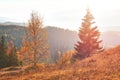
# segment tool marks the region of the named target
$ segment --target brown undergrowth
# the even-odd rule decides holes
[[[96,54],[90,57],[80,61],[76,61],[74,64],[70,64],[66,65],[61,68],[56,64],[48,64],[50,65],[42,64],[38,64],[37,67],[33,67],[29,65],[30,66],[18,67],[13,67],[5,68],[0,70],[0,80],[120,80],[120,46],[117,46],[117,47],[110,49],[98,54]]]

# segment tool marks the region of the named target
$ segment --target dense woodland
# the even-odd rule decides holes
[[[119,69],[120,63],[119,64],[120,56],[120,46],[110,49],[107,48],[109,47],[104,46],[103,43],[105,44],[104,40],[100,40],[103,39],[107,39],[102,36],[101,38],[101,33],[97,27],[98,26],[93,24],[96,22],[93,22],[94,18],[89,9],[87,9],[86,13],[82,20],[83,20],[77,34],[75,31],[65,30],[59,28],[51,27],[43,27],[43,23],[41,18],[42,17],[37,14],[39,13],[32,13],[29,21],[27,27],[14,25],[0,25],[0,32],[1,36],[0,41],[0,76],[1,80],[7,79],[8,80],[15,80],[13,79],[22,80],[30,79],[35,80],[119,80],[120,78],[120,67]],[[113,46],[117,44],[113,42]]]

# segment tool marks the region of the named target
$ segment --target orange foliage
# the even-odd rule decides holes
[[[11,40],[8,44],[7,52],[6,50],[7,55],[9,55],[11,51],[14,46],[13,40],[12,42]]]
[[[55,64],[47,64],[49,65],[42,64],[38,65],[36,69],[33,68],[35,67],[27,66],[23,67],[22,70],[23,70],[21,74],[20,72],[22,71],[14,72],[15,71],[3,72],[8,70],[4,69],[2,70],[0,72],[0,79],[3,80],[7,80],[5,79],[12,80],[44,80],[119,80],[120,78],[120,60],[120,46],[114,48],[103,52],[99,54],[95,54],[92,56],[88,58],[84,59],[80,61],[76,61],[74,64],[68,65],[64,65],[64,62],[62,68],[56,68]],[[63,58],[63,61],[69,61],[70,57],[74,52],[75,51],[67,51],[66,54],[64,54],[60,61],[60,63]],[[58,65],[56,66],[62,66],[60,65],[56,64]],[[11,69],[7,69],[9,70]]]
[[[68,51],[61,56],[63,57],[59,58],[61,59],[57,61],[57,65],[61,68],[63,67],[71,64],[72,59],[73,55],[77,52],[74,50],[70,51]]]

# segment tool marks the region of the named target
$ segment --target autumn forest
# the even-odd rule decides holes
[[[101,37],[103,35],[101,31],[98,27],[96,23],[94,15],[91,13],[93,13],[89,7],[88,7],[85,12],[84,16],[82,16],[81,22],[78,30],[76,31],[72,31],[67,29],[63,29],[49,26],[45,27],[43,17],[36,11],[32,11],[30,15],[30,17],[27,23],[21,25],[17,24],[10,24],[0,23],[0,80],[120,80],[120,42],[114,43],[116,42],[115,40],[110,42],[114,36],[109,35],[112,38],[108,38],[108,33],[107,36]],[[113,46],[106,47],[107,42],[109,42],[108,44]],[[113,43],[114,45],[111,44]]]

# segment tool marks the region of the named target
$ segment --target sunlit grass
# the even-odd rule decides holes
[[[103,52],[102,53],[93,55],[93,56],[80,61],[78,61],[73,64],[68,64],[68,67],[64,66],[61,68],[59,68],[59,65],[55,64],[48,64],[50,65],[44,64],[38,64],[36,68],[32,67],[31,65],[27,66],[23,66],[20,70],[18,69],[19,70],[10,71],[7,69],[2,69],[0,73],[0,80],[119,80],[120,78],[120,46],[117,47]]]

